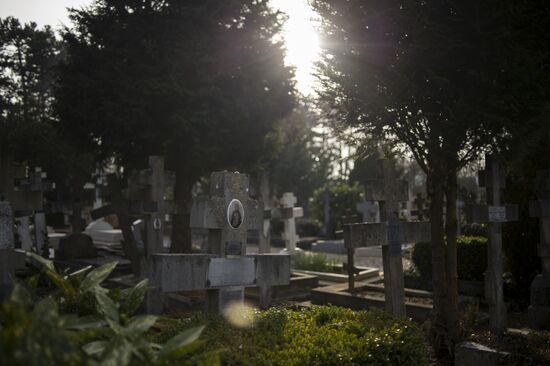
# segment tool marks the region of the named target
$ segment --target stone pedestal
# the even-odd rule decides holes
[[[540,240],[538,246],[538,254],[541,259],[542,274],[537,275],[534,279],[530,287],[531,293],[530,297],[531,303],[528,312],[529,326],[534,329],[550,329],[550,171],[539,171],[537,174],[535,187],[537,191],[538,200],[530,201],[530,215],[539,219]]]
[[[10,203],[6,201],[0,201],[0,300],[4,298],[10,291],[13,283],[14,267],[13,255],[14,245],[13,218],[13,212]]]
[[[545,329],[550,329],[550,276],[537,275],[530,286],[531,295],[530,296],[530,304],[528,311],[528,317],[530,328],[542,330]]]

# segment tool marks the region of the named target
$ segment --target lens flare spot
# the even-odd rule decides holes
[[[244,303],[234,302],[227,306],[223,313],[224,318],[232,325],[239,328],[249,328],[253,326],[255,317],[256,309],[250,305]]]

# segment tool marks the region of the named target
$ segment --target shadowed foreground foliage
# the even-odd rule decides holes
[[[100,286],[116,266],[116,262],[104,265],[93,270],[89,267],[70,274],[55,271],[53,263],[31,253],[33,260],[41,265],[41,273],[31,277],[27,284],[17,283],[8,299],[0,305],[0,365],[118,365],[161,365],[180,364],[180,359],[200,344],[197,340],[202,331],[202,327],[195,327],[174,335],[162,345],[146,341],[145,333],[157,322],[157,317],[152,315],[134,315],[139,308],[147,289],[147,280],[142,281],[133,288],[109,290]],[[47,291],[47,296],[39,298],[33,289],[39,281],[45,280],[42,276],[46,277],[51,291]]]

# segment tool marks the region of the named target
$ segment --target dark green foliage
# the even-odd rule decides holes
[[[33,254],[29,255],[39,265],[56,290],[41,300],[31,291],[37,277],[32,279],[27,286],[17,282],[9,298],[0,305],[0,364],[5,365],[144,365],[161,365],[178,364],[181,358],[201,344],[196,341],[202,331],[202,327],[194,327],[175,335],[162,346],[147,341],[144,335],[155,323],[158,317],[150,315],[133,315],[143,300],[147,287],[147,279],[132,288],[123,290],[108,290],[100,286],[116,266],[116,262],[105,265],[91,271],[87,268],[72,274],[62,274],[55,271],[53,263]]]
[[[471,236],[457,236],[457,246],[458,276],[459,280],[483,280],[483,274],[487,267],[487,238]],[[423,277],[428,278],[432,278],[432,266],[431,243],[427,242],[419,242],[414,245],[411,252],[411,257],[415,270]]]
[[[335,232],[343,229],[342,222],[342,217],[348,215],[357,215],[360,219],[361,215],[356,209],[356,204],[360,202],[363,190],[361,186],[357,181],[350,184],[346,183],[338,183],[330,186],[329,190],[330,200],[330,223],[332,231],[329,235],[334,235]],[[325,187],[318,189],[314,192],[310,202],[311,216],[316,220],[320,222],[324,222]]]
[[[95,0],[90,7],[70,11],[74,27],[64,33],[67,50],[65,61],[62,65],[57,107],[63,126],[71,131],[81,142],[94,145],[100,157],[108,158],[113,155],[125,164],[138,165],[150,154],[166,154],[175,171],[180,163],[189,165],[192,183],[205,172],[230,166],[249,166],[257,161],[265,145],[264,139],[275,121],[289,113],[293,107],[292,70],[284,66],[282,44],[273,41],[282,23],[264,1],[141,1]]]
[[[303,218],[298,218],[296,221],[297,231],[298,235],[302,237],[310,237],[319,235],[321,229],[321,225],[319,221],[313,219]]]
[[[204,333],[207,343],[186,364],[193,364],[211,349],[223,349],[220,355],[223,365],[408,365],[428,365],[427,350],[421,330],[408,320],[396,319],[381,310],[355,311],[343,308],[329,306],[297,310],[274,308],[267,311],[250,315],[254,319],[250,328],[235,328],[222,319],[217,317],[211,318],[197,317],[190,319],[165,319],[161,321],[162,332],[156,336],[157,340],[162,341],[174,333],[198,324],[207,324]]]
[[[43,163],[42,155],[46,154],[48,158],[52,158],[51,154],[55,144],[56,132],[54,126],[54,115],[52,111],[54,70],[59,57],[59,44],[51,28],[47,27],[40,30],[34,22],[23,24],[11,16],[0,20],[0,155],[11,155],[17,161],[27,161]]]
[[[274,138],[276,136],[275,151],[269,164],[270,179],[275,192],[280,195],[284,192],[292,192],[298,197],[298,205],[308,209],[308,200],[316,189],[325,185],[329,180],[333,172],[334,164],[340,153],[335,144],[328,144],[323,141],[327,138],[326,132],[320,132],[318,126],[320,116],[311,110],[310,104],[302,103],[295,108],[292,114],[278,123]]]
[[[511,353],[511,364],[518,365],[526,365],[531,366],[546,365],[550,364],[550,331],[539,331],[529,330],[528,335],[517,333],[506,333],[501,336],[496,336],[492,333],[487,331],[479,334],[473,334],[470,338],[474,341],[498,350]]]

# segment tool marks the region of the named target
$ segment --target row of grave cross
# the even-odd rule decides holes
[[[354,265],[354,250],[359,247],[382,246],[385,296],[385,306],[388,311],[397,316],[406,316],[404,289],[404,285],[402,255],[401,244],[430,240],[430,229],[429,222],[408,222],[400,221],[398,216],[399,202],[409,201],[407,181],[397,179],[397,174],[394,164],[388,160],[379,160],[373,173],[373,178],[365,181],[365,200],[370,201],[376,201],[380,210],[380,217],[382,222],[369,222],[344,225],[344,245],[347,251],[348,262],[346,266],[348,271],[349,287],[350,292],[354,292],[354,276],[357,271]]]
[[[431,230],[429,221],[418,221],[408,222],[399,220],[398,215],[399,202],[408,201],[407,181],[397,179],[394,165],[389,160],[380,160],[377,164],[374,177],[365,182],[365,200],[376,201],[380,208],[381,222],[375,223],[369,222],[344,225],[344,244],[348,253],[348,261],[347,266],[350,292],[354,292],[354,276],[358,270],[353,266],[355,248],[382,245],[385,297],[386,310],[397,316],[404,316],[406,312],[404,297],[403,273],[401,249],[402,244],[431,240]],[[506,327],[506,310],[503,298],[502,264],[503,260],[502,249],[502,223],[517,220],[518,210],[516,205],[502,205],[500,196],[505,184],[505,177],[503,165],[494,156],[486,156],[486,169],[479,172],[479,185],[487,190],[487,204],[467,207],[466,217],[469,222],[489,224],[488,266],[485,276],[485,295],[490,307],[490,324],[493,331],[502,332]],[[532,213],[538,217],[550,216],[550,200],[542,202],[532,203]],[[546,248],[549,244],[540,244],[545,247],[541,251],[546,257],[546,273],[550,273],[550,251]],[[550,230],[541,242],[550,243]],[[422,207],[424,202],[417,202],[417,207]],[[550,308],[545,308],[550,317]]]
[[[44,208],[44,193],[54,190],[55,186],[52,182],[45,181],[46,173],[42,171],[40,167],[36,167],[33,171],[26,173],[24,166],[14,164],[11,159],[0,159],[0,200],[9,201],[15,218],[20,218],[19,234],[22,243],[23,249],[30,250],[32,245],[29,233],[29,216],[33,216],[34,222],[34,230],[35,246],[38,252],[43,252],[46,240],[47,231]]]

